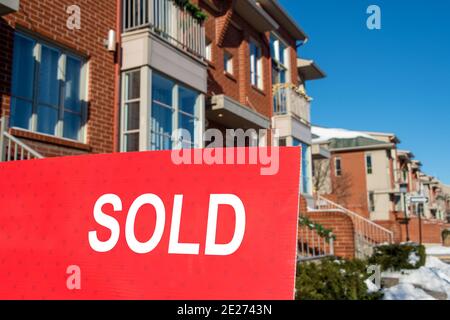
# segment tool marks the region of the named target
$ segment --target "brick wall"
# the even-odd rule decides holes
[[[0,18],[0,107],[1,115],[10,115],[11,80],[14,30],[19,27],[48,40],[52,43],[65,47],[82,56],[87,57],[89,66],[88,101],[89,106],[87,128],[87,145],[73,144],[61,139],[56,139],[42,135],[35,135],[30,137],[34,143],[30,143],[46,156],[79,154],[81,152],[108,153],[113,151],[114,101],[114,55],[110,53],[104,48],[103,41],[107,36],[108,30],[116,28],[116,10],[115,1],[105,0],[90,1],[86,0],[73,1],[69,0],[21,0],[19,12]],[[76,3],[81,8],[81,30],[70,30],[65,26],[69,16],[66,12],[67,7]],[[58,146],[62,146],[57,152]]]
[[[346,152],[336,153],[332,155],[331,164],[331,176],[333,193],[332,196],[333,202],[334,201],[350,210],[359,214],[364,217],[369,218],[368,203],[368,196],[366,176],[365,157],[364,151],[355,151],[353,152]],[[335,160],[337,157],[341,158],[342,176],[340,177],[335,177]],[[341,190],[336,186],[339,184],[344,185],[345,183],[340,181],[340,179],[344,179],[348,181],[348,188],[340,188],[346,190]]]
[[[308,216],[314,222],[322,224],[325,228],[333,230],[336,237],[334,244],[335,255],[339,257],[350,259],[355,258],[355,250],[354,227],[351,218],[341,212],[308,212],[307,209],[306,201],[302,196],[300,199],[300,214]]]
[[[207,13],[208,17],[205,25],[206,33],[206,37],[213,42],[212,57],[208,70],[208,95],[214,95],[224,94],[269,118],[272,116],[271,66],[269,42],[268,34],[262,34],[253,29],[253,27],[232,10],[232,0],[228,0],[221,3],[215,0],[216,6],[219,10],[215,10],[208,5],[205,1],[200,1],[201,8]],[[263,63],[263,80],[264,86],[261,90],[251,85],[250,76],[250,58],[249,43],[250,39],[254,39],[262,47]],[[233,74],[225,73],[223,60],[225,51],[233,55]]]

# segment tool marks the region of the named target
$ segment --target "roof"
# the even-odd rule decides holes
[[[305,80],[313,80],[325,78],[326,76],[325,72],[320,69],[316,63],[312,60],[301,59],[297,59],[297,64],[298,72],[302,75]]]
[[[373,137],[363,132],[347,130],[345,129],[329,128],[325,128],[314,126],[312,128],[313,144],[329,144],[329,149],[334,150],[363,149],[389,148],[393,147],[393,144],[374,139]]]
[[[259,6],[256,4],[255,0],[239,0],[234,3],[234,8],[238,14],[253,26],[258,32],[263,32],[277,30],[279,26],[276,21]]]
[[[363,132],[371,136],[376,138],[377,136],[379,137],[383,137],[387,138],[393,143],[399,143],[401,142],[396,135],[397,134],[392,133],[378,132],[369,132],[365,131]]]
[[[265,10],[277,21],[280,26],[281,26],[296,40],[305,41],[308,37],[302,29],[296,22],[285,10],[278,2],[277,0],[256,0],[261,6]],[[242,0],[236,1],[238,2]]]

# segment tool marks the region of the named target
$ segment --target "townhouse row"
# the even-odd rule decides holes
[[[225,129],[266,129],[268,145],[275,128],[279,133],[281,146],[303,146],[302,193],[312,201],[312,141],[310,117],[311,98],[306,93],[306,82],[326,77],[324,73],[313,61],[300,58],[297,49],[307,41],[307,36],[301,28],[275,0],[129,0],[82,2],[75,4],[69,0],[0,0],[0,57],[0,101],[2,124],[0,144],[1,160],[86,154],[172,149],[176,145],[171,133],[176,129],[185,129],[191,136],[183,141],[183,147],[204,147],[202,136],[206,129],[217,129],[225,133]],[[70,19],[78,19],[79,27],[68,26]]]
[[[450,188],[437,179],[422,172],[420,160],[416,160],[412,151],[398,149],[399,139],[394,133],[364,132],[317,127],[313,126],[312,130],[313,138],[313,178],[315,191],[327,199],[340,205],[360,216],[392,232],[395,242],[411,241],[427,243],[441,243],[441,232],[450,227]],[[410,199],[414,197],[423,197],[429,201],[424,203],[416,203]]]

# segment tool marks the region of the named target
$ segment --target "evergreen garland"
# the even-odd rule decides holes
[[[334,235],[333,234],[331,229],[327,229],[322,225],[318,223],[312,222],[309,218],[305,216],[301,216],[299,220],[299,225],[302,226],[307,227],[311,230],[312,230],[316,231],[319,236],[326,239],[327,243],[328,242],[332,239],[332,240],[336,240],[336,236]]]
[[[192,3],[188,0],[173,0],[175,4],[181,8],[182,9],[187,11],[192,14],[192,15],[195,19],[201,23],[203,23],[207,18],[207,16],[205,12],[196,5]]]

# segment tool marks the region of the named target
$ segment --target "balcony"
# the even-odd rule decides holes
[[[123,0],[123,34],[143,29],[148,29],[153,33],[173,46],[194,57],[202,60],[205,56],[205,29],[202,21],[186,9],[180,7],[175,0]]]
[[[310,98],[304,93],[299,90],[295,85],[291,84],[278,84],[273,87],[274,103],[274,116],[287,115],[293,116],[305,124],[310,125]]]

